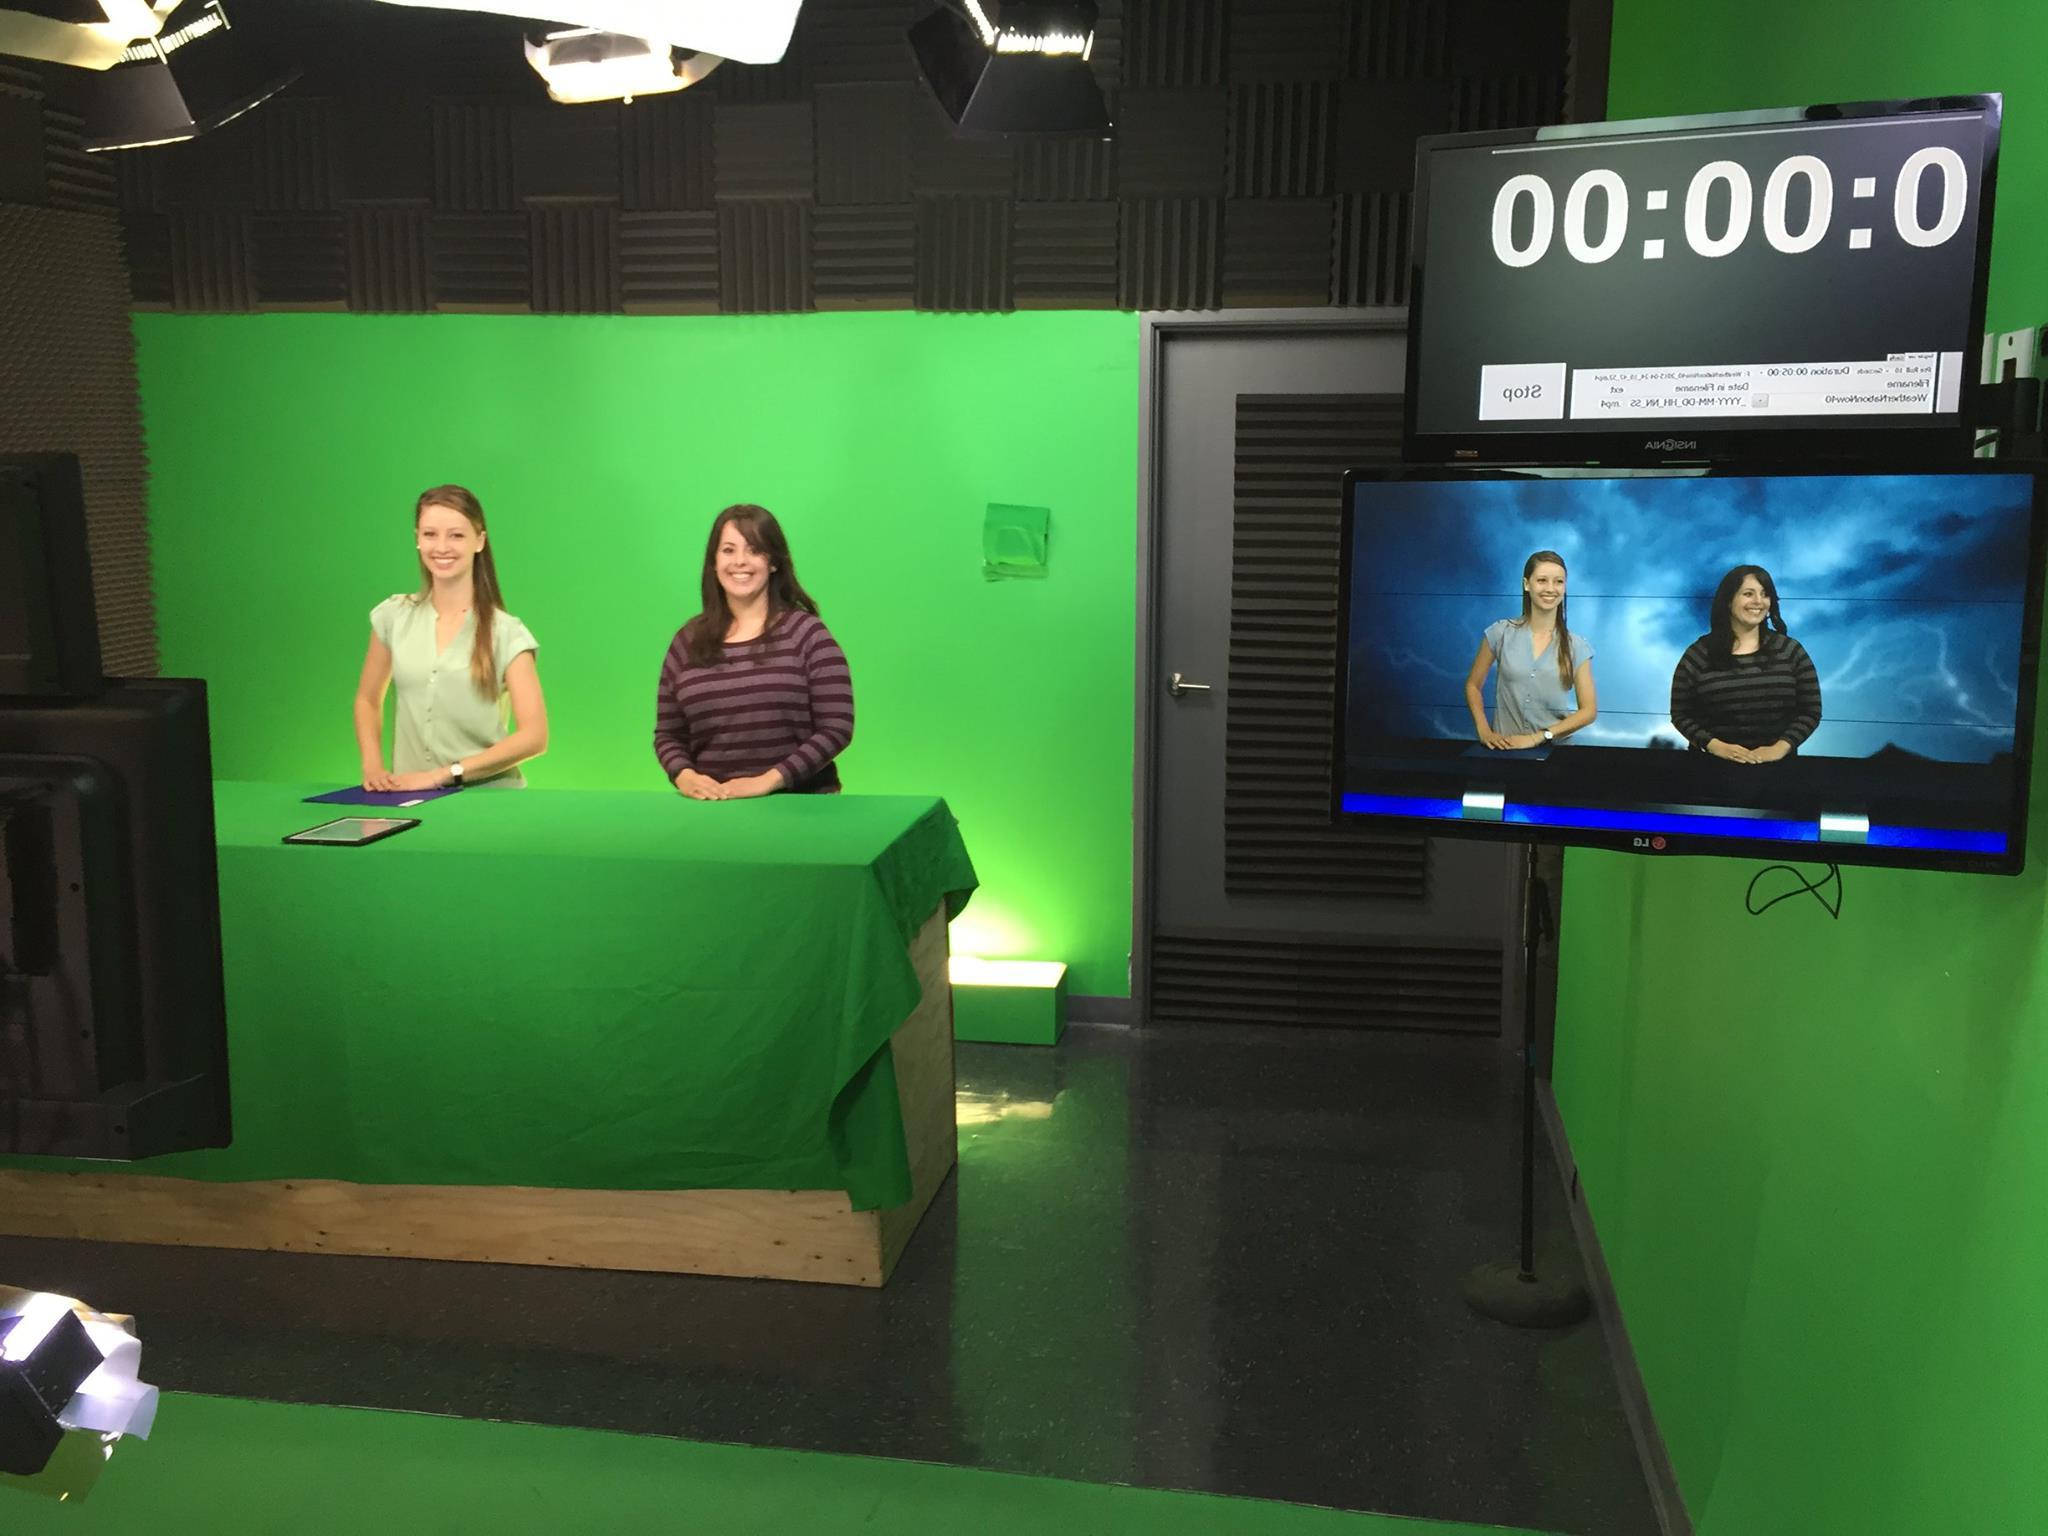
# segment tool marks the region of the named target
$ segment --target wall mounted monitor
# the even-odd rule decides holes
[[[1642,463],[1869,453],[1942,459],[1967,456],[1981,356],[2002,98],[1989,94],[1426,137],[1418,143],[1405,454],[1411,461]]]
[[[1945,467],[1845,472],[1819,467],[1574,470],[1358,469],[1345,478],[1336,812],[1421,832],[1578,844],[1659,854],[1702,853],[2015,874],[2024,862],[2044,548],[2042,475],[1990,460]]]

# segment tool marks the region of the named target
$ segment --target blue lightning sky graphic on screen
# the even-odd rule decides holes
[[[1866,758],[1889,745],[1938,760],[1983,763],[2012,748],[2026,591],[2031,485],[2026,476],[1901,474],[1364,482],[1355,487],[1352,581],[1351,715],[1390,735],[1465,738],[1473,734],[1462,686],[1487,623],[1519,612],[1521,564],[1537,548],[1556,549],[1567,562],[1569,627],[1592,643],[1600,716],[1577,740],[1611,746],[1683,745],[1669,721],[1670,676],[1682,651],[1708,628],[1708,602],[1723,573],[1736,564],[1761,564],[1775,577],[1787,627],[1812,656],[1823,688],[1823,721],[1802,755]]]

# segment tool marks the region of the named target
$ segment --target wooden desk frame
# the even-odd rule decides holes
[[[921,986],[920,1002],[891,1039],[913,1186],[909,1202],[883,1211],[854,1211],[843,1190],[708,1190],[630,1191],[487,1186],[370,1185],[331,1180],[213,1182],[145,1175],[0,1171],[0,1230],[20,1236],[738,1276],[880,1287],[957,1159],[953,1025],[944,909],[927,919],[910,948]]]

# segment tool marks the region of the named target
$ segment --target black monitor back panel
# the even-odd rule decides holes
[[[0,1062],[0,1151],[127,1159],[227,1143],[230,1135],[227,1042],[205,685],[195,680],[110,681],[95,699],[0,705],[0,795],[9,805],[3,836],[10,976],[0,999],[6,1059]]]
[[[77,460],[69,454],[0,455],[0,697],[85,697],[99,691],[102,665],[87,536],[82,480]]]

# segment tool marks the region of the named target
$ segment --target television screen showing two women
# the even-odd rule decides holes
[[[1407,820],[1433,830],[1669,852],[1800,852],[1810,859],[2015,872],[2023,854],[2042,552],[2036,476],[1986,462],[1936,472],[1360,470],[1347,478],[1337,799],[1339,815]]]

